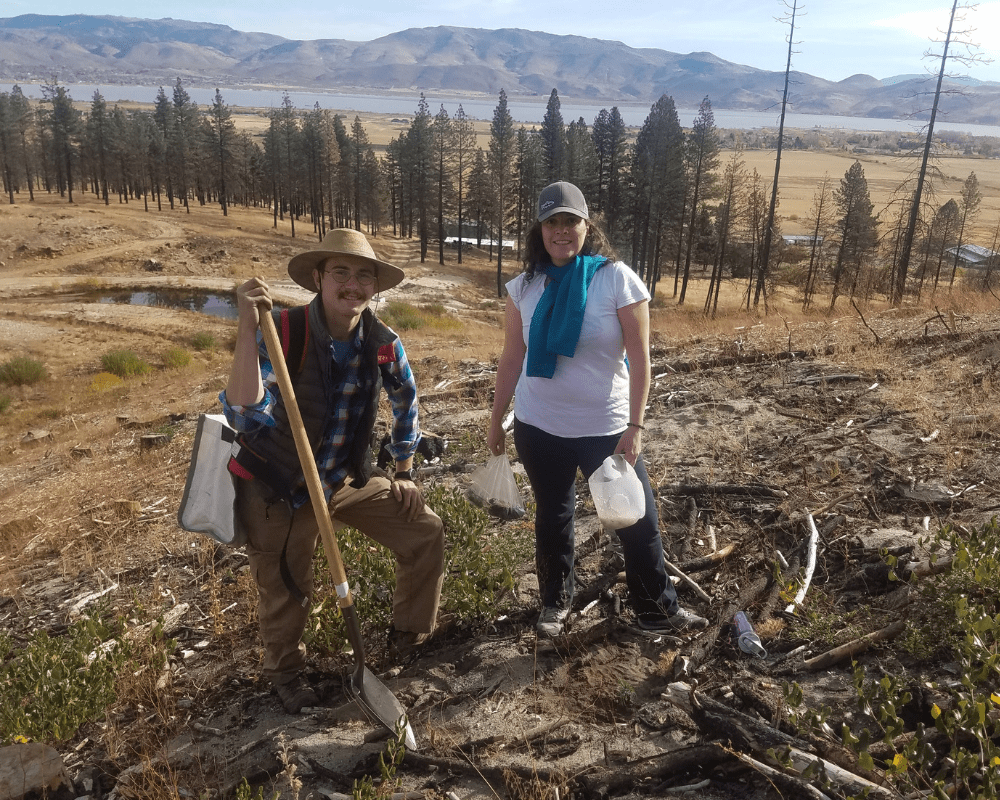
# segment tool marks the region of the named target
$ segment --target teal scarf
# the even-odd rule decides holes
[[[553,378],[558,354],[569,357],[574,355],[580,334],[589,286],[597,270],[609,261],[604,256],[579,256],[562,267],[547,265],[543,273],[549,280],[533,314],[530,325],[527,355],[527,376]]]

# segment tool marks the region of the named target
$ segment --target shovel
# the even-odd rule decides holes
[[[417,750],[416,741],[404,709],[392,693],[365,665],[365,651],[357,613],[350,590],[331,518],[326,511],[327,505],[322,485],[295,396],[294,390],[271,313],[262,311],[260,315],[260,325],[286,408],[297,451],[338,595],[338,604],[346,625],[348,639],[354,651],[356,666],[350,682],[349,693],[367,717],[378,721],[395,735],[398,726],[403,725],[404,745],[409,750]]]

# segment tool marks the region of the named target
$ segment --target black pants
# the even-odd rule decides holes
[[[514,442],[531,484],[536,500],[535,536],[536,540],[536,566],[543,607],[571,608],[574,588],[574,515],[576,499],[575,482],[578,468],[588,478],[615,449],[621,435],[566,438],[555,436],[515,419]],[[630,603],[637,614],[651,616],[676,613],[678,608],[676,591],[666,574],[656,504],[641,455],[634,466],[644,488],[646,499],[646,514],[638,522],[617,532],[623,546]]]

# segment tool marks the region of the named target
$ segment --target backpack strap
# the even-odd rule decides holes
[[[303,369],[306,358],[306,348],[309,336],[308,315],[308,306],[297,306],[291,309],[283,308],[280,312],[280,323],[279,330],[283,353],[291,374],[296,375]]]

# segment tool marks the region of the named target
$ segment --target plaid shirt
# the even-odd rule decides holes
[[[342,365],[337,361],[331,340],[330,357],[334,363],[335,401],[315,459],[328,503],[334,490],[348,475],[350,470],[348,462],[352,436],[359,426],[364,409],[365,399],[358,380],[363,348],[360,324],[351,342],[350,354]],[[385,382],[384,387],[390,399],[394,420],[389,450],[395,460],[402,461],[414,455],[420,436],[417,408],[416,384],[399,338],[393,342],[396,360],[385,365],[389,373],[395,375],[400,384],[398,389]],[[257,336],[264,396],[259,403],[247,406],[231,405],[227,402],[224,389],[219,396],[225,415],[235,431],[250,433],[265,426],[274,427],[273,407],[280,397],[280,388],[259,329]],[[303,506],[309,498],[304,479],[293,488],[292,496],[295,507]]]

